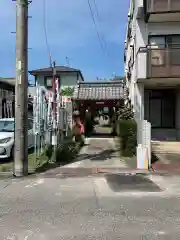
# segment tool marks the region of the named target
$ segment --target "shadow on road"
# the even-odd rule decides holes
[[[113,138],[114,136],[114,135],[110,133],[109,135],[109,133],[105,133],[95,132],[96,133],[92,133],[92,135],[88,138],[96,138],[94,137],[101,138]]]
[[[111,158],[115,157],[115,152],[116,154],[117,150],[110,149],[108,150],[104,150],[98,153],[95,153],[97,152],[90,154],[92,153],[88,153],[82,154],[78,157],[78,161],[82,161],[87,159],[93,161],[106,161],[108,159],[113,159]]]
[[[127,191],[127,192],[131,191],[154,192],[158,192],[162,191],[160,188],[149,179],[142,175],[122,175],[115,174],[111,175],[107,175],[106,178],[108,184],[111,189],[115,192]]]

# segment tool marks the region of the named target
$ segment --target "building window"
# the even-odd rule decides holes
[[[156,66],[161,66],[165,64],[165,50],[164,52],[165,44],[165,38],[160,36],[161,37],[153,36],[151,38],[150,36],[149,43],[150,45],[152,50],[150,55],[151,65]]]
[[[168,35],[164,36],[149,36],[149,44],[152,50],[154,51],[151,51],[150,60],[151,58],[151,64],[155,66],[161,66],[166,64],[169,65],[180,65],[180,57],[179,59],[180,51],[180,35]]]
[[[169,58],[171,66],[172,65],[180,65],[180,59],[179,54],[180,56],[180,35],[178,36],[169,36],[167,39],[167,45],[171,50],[170,49],[170,54]]]
[[[46,84],[44,84],[46,88],[52,88],[52,77],[44,77],[44,83]]]

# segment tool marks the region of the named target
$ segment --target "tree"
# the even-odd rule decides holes
[[[134,114],[132,105],[129,103],[125,104],[124,101],[119,108],[117,113],[119,121],[120,120],[127,120],[132,119],[134,118]]]
[[[61,95],[64,96],[72,96],[74,91],[74,88],[72,87],[65,87],[67,88],[63,88],[61,91]]]

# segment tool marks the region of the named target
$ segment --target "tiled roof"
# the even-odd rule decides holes
[[[122,82],[98,82],[92,83],[94,82],[88,83],[83,82],[85,83],[80,83],[75,90],[73,95],[73,99],[76,100],[118,100],[124,98],[124,90]]]

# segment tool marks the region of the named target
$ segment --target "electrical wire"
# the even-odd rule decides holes
[[[46,46],[49,59],[50,65],[52,68],[52,60],[50,46],[48,40],[47,28],[46,23],[46,0],[43,0],[43,24],[45,39]]]
[[[106,53],[102,38],[97,26],[93,11],[92,7],[91,6],[90,0],[86,0],[88,1],[88,4],[90,12],[93,22],[93,23],[95,27],[96,32],[100,43],[101,48],[104,54],[106,55]]]
[[[96,13],[97,18],[100,23],[101,21],[100,14],[99,13],[98,6],[96,2],[96,0],[93,0],[94,6]],[[105,38],[103,34],[101,32],[102,43],[103,41],[104,47],[106,50],[107,53],[107,46]]]
[[[98,7],[96,1],[97,0],[93,0],[96,13],[97,18],[100,22],[100,17]]]

